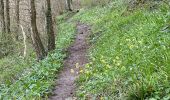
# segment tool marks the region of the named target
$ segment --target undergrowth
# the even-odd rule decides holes
[[[103,100],[166,100],[170,100],[170,35],[169,26],[169,5],[159,2],[159,4],[156,8],[151,10],[146,7],[141,9],[140,8],[136,9],[132,12],[129,12],[128,15],[123,15],[124,11],[126,11],[127,6],[125,3],[117,3],[125,0],[119,0],[121,1],[116,1],[109,5],[102,8],[96,7],[92,9],[85,9],[80,11],[72,20],[79,20],[82,22],[91,24],[93,33],[91,37],[92,48],[91,48],[89,53],[90,57],[90,62],[86,66],[83,73],[80,77],[78,81],[79,89],[78,87],[77,95],[80,100],[92,99]],[[115,6],[116,4],[120,4],[121,5]]]
[[[26,69],[29,69],[31,65],[32,67],[33,62],[35,62],[34,55],[36,55],[31,52],[33,52],[32,45],[28,43],[27,44],[27,55],[24,59],[23,55],[24,45],[18,41],[12,40],[14,39],[9,39],[1,38],[0,41],[0,72],[0,84],[10,84],[14,82],[20,77],[23,76],[21,75],[29,70]],[[27,71],[23,71],[26,70],[28,70]]]
[[[14,82],[20,77],[22,76],[23,72],[24,69],[26,74],[26,72],[27,72],[29,71],[25,71],[30,68],[31,65],[32,67],[32,62],[33,62],[35,61],[31,58],[33,57],[27,57],[25,60],[21,57],[19,57],[15,55],[11,56],[8,56],[1,59],[0,60],[0,84],[10,84]]]
[[[58,29],[57,34],[56,45],[57,49],[52,52],[43,60],[39,62],[31,61],[29,65],[25,64],[17,64],[17,67],[14,68],[11,67],[16,66],[14,62],[13,65],[6,66],[13,69],[11,70],[17,70],[17,68],[21,71],[15,71],[17,72],[15,73],[23,71],[22,73],[23,75],[13,82],[7,82],[12,80],[8,79],[0,85],[0,99],[7,100],[13,100],[17,99],[22,100],[26,100],[41,99],[41,97],[46,98],[46,94],[47,95],[50,93],[56,77],[56,75],[59,70],[62,66],[64,58],[66,57],[66,53],[63,49],[67,48],[72,42],[73,39],[76,32],[75,31],[75,24],[73,23],[67,23],[63,18],[64,16],[57,18],[58,22],[59,22],[57,25]],[[8,72],[9,77],[10,75],[10,71],[5,72],[7,68],[5,68],[2,66],[4,72],[2,73],[6,73]],[[24,69],[23,68],[25,68],[25,66],[29,66],[30,64],[31,66]],[[19,69],[22,67],[22,69],[22,70]],[[1,74],[0,75],[2,78]]]

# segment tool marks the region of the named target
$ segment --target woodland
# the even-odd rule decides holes
[[[170,100],[170,0],[0,0],[0,100]]]

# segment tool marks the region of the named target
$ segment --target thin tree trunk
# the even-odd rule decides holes
[[[11,32],[10,29],[10,8],[9,4],[10,4],[9,0],[6,0],[6,33],[10,33]]]
[[[30,0],[31,2],[30,1],[31,9],[31,21],[32,35],[33,44],[35,49],[36,55],[38,60],[40,60],[44,59],[44,58],[46,55],[46,53],[43,45],[38,32],[36,22],[36,11],[35,4],[35,0]]]
[[[51,4],[50,0],[46,0],[47,4],[47,9],[46,16],[46,20],[47,24],[46,22],[47,27],[46,25],[48,37],[48,51],[51,51],[55,49],[55,37],[53,25],[52,18],[51,8]]]
[[[4,10],[4,1],[2,0],[0,0],[0,19],[2,30],[2,34],[4,35],[6,31],[5,21]]]
[[[72,4],[72,0],[67,0],[66,3],[67,1],[67,6],[69,11],[72,11],[71,4]]]
[[[16,0],[16,6],[15,10],[16,14],[16,39],[17,41],[19,36],[19,32],[20,18],[20,8],[19,10],[20,5],[19,7],[20,0]]]
[[[26,38],[26,34],[24,30],[22,25],[20,25],[22,31],[23,37],[24,48],[23,55],[24,59],[25,58],[27,53],[27,49]]]

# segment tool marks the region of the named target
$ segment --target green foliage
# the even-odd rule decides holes
[[[22,57],[20,57],[13,55],[14,56],[9,56],[5,57],[0,60],[0,84],[10,84],[14,82],[20,77],[23,75],[21,74],[28,72],[30,67],[34,61],[33,58],[29,57],[24,60]],[[24,69],[24,73],[23,71]]]
[[[77,32],[75,32],[75,28],[76,28],[74,24],[72,23],[64,22],[66,23],[61,23],[58,27],[57,40],[56,44],[57,42],[57,48],[63,48],[64,49],[68,47],[73,41],[75,36],[73,35]]]
[[[33,51],[32,46],[31,44],[27,43],[27,57],[25,58],[22,57],[24,49],[24,44],[22,42],[24,41],[19,40],[17,41],[11,37],[14,37],[14,35],[1,33],[0,36],[0,68],[0,85],[1,83],[6,84],[10,84],[16,81],[19,77],[29,69],[32,65],[34,61],[34,59],[32,55],[30,55],[32,52]],[[22,71],[25,70],[27,70],[26,71]]]
[[[85,6],[86,7],[90,7],[99,6],[97,5],[103,6],[107,4],[111,1],[113,0],[81,0],[81,5]]]
[[[62,65],[62,61],[65,56],[61,51],[62,50],[56,50],[56,53],[48,55],[48,57],[42,61],[38,63],[33,65],[30,70],[32,71],[28,71],[30,72],[24,75],[25,76],[18,78],[20,79],[10,85],[6,84],[1,84],[0,95],[0,97],[7,100],[8,99],[18,99],[27,98],[27,99],[31,97],[32,98],[37,97],[41,97],[42,95],[43,94],[47,92],[51,86],[54,80],[56,73]]]
[[[10,35],[5,35],[4,37],[1,33],[0,38],[0,48],[1,46],[0,51],[0,84],[3,83],[10,84],[14,82],[21,76],[22,76],[23,72],[24,73],[28,71],[22,71],[25,70],[29,69],[32,64],[34,61],[33,56],[29,55],[31,51],[32,54],[32,48],[30,48],[30,44],[27,44],[28,49],[27,50],[27,57],[23,59],[22,55],[24,45],[23,47],[23,43],[22,45],[21,41],[15,41],[14,39],[10,39]]]
[[[17,43],[13,41],[14,40],[10,38],[9,39],[10,35],[6,35],[6,33],[4,37],[4,33],[0,33],[0,48],[1,46],[0,51],[0,59],[3,58],[3,57],[14,53],[14,49],[17,49],[12,45],[16,45]]]
[[[47,56],[47,58],[39,62],[35,62],[32,58],[30,61],[26,62],[26,60],[17,58],[18,59],[14,60],[15,57],[11,57],[11,59],[7,58],[6,59],[0,60],[0,65],[4,65],[0,68],[3,69],[0,74],[0,81],[5,81],[1,83],[0,84],[0,99],[8,100],[15,99],[24,100],[28,100],[41,99],[42,95],[46,99],[46,95],[50,93],[56,77],[56,75],[59,70],[62,66],[63,61],[66,56],[66,52],[62,50],[66,48],[67,48],[71,43],[75,33],[75,25],[70,23],[70,24],[63,20],[62,22],[58,24],[58,30],[56,42],[57,48],[52,53]],[[15,79],[15,81],[13,81],[13,75],[19,74],[18,79]]]
[[[109,5],[105,7],[101,8],[96,7],[92,9],[87,10],[83,10],[72,19],[76,20],[80,20],[83,22],[87,22],[93,25],[93,34],[91,39],[93,46],[90,50],[90,60],[92,61],[87,64],[84,73],[80,77],[79,81],[78,79],[79,88],[77,92],[77,96],[81,99],[85,100],[86,99],[117,100],[127,100],[125,99],[134,100],[169,100],[170,98],[170,46],[169,48],[170,40],[170,32],[168,28],[165,28],[168,22],[168,13],[170,9],[164,4],[160,4],[157,10],[149,11],[144,9],[140,10],[136,10],[123,17],[122,13],[125,11],[122,7],[128,6],[123,4],[116,7]]]

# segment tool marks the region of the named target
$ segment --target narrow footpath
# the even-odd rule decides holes
[[[64,62],[64,66],[63,70],[61,70],[58,77],[56,81],[56,85],[51,97],[48,99],[53,100],[76,100],[75,93],[76,88],[76,84],[75,82],[78,77],[79,77],[79,73],[80,73],[83,66],[88,62],[87,55],[87,51],[89,47],[89,45],[87,41],[87,37],[89,36],[91,32],[90,32],[91,30],[89,26],[85,24],[79,23],[77,23],[77,35],[75,40],[73,44],[68,49],[68,54],[69,54],[67,58],[66,58]]]

